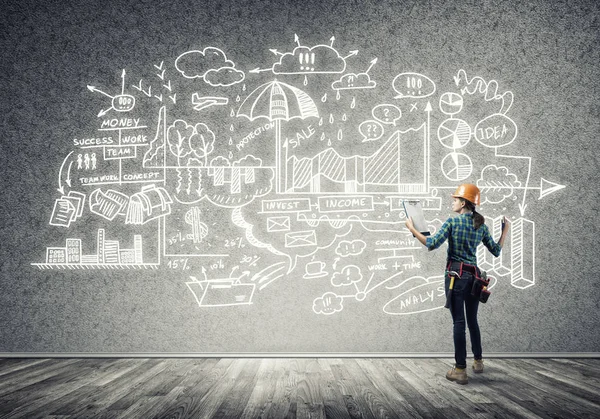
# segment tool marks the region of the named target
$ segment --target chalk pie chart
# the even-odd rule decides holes
[[[442,171],[443,175],[449,180],[454,181],[463,181],[471,175],[473,168],[472,162],[468,155],[462,153],[452,152],[445,156],[441,163]]]
[[[448,92],[443,94],[440,98],[439,106],[441,111],[445,114],[450,115],[454,115],[458,113],[462,110],[463,104],[463,97],[459,94],[451,92]]]
[[[467,145],[471,137],[471,126],[463,120],[454,118],[450,118],[442,122],[438,128],[437,134],[440,142],[444,147],[452,149],[458,149]]]

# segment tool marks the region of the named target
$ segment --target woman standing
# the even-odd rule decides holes
[[[477,320],[477,314],[479,303],[479,295],[473,296],[471,292],[475,279],[480,277],[476,254],[478,245],[482,242],[495,257],[499,257],[510,223],[504,217],[502,233],[499,241],[495,242],[484,222],[484,217],[476,211],[475,206],[480,204],[480,192],[477,186],[473,184],[463,184],[458,187],[453,195],[452,209],[458,216],[448,218],[435,235],[426,237],[415,229],[412,219],[406,220],[406,226],[417,239],[430,250],[435,249],[448,240],[447,264],[445,276],[445,285],[446,295],[449,291],[450,279],[449,272],[454,271],[460,274],[460,279],[455,279],[450,307],[453,321],[453,327],[455,354],[455,365],[446,375],[447,379],[462,384],[468,384],[468,378],[466,368],[466,342],[465,311],[466,309],[466,320],[469,330],[472,349],[474,356],[473,371],[477,373],[483,372],[483,364],[480,332]]]

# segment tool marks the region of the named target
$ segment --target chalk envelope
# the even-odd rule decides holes
[[[290,217],[285,216],[283,217],[271,217],[267,218],[267,231],[270,232],[290,231]]]
[[[316,236],[314,231],[310,230],[311,231],[301,231],[286,233],[285,238],[285,247],[292,247],[313,246],[317,245],[317,241]]]

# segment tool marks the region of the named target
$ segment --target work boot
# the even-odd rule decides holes
[[[459,384],[463,385],[468,383],[468,378],[466,370],[466,368],[460,368],[454,367],[446,374],[446,378],[451,381],[453,381]]]
[[[478,359],[480,360],[475,359],[473,363],[473,372],[476,373],[482,373],[484,368],[483,359]]]

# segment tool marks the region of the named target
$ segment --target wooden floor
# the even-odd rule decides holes
[[[411,417],[442,418],[503,418],[526,417],[559,418],[600,418],[600,359],[487,359],[484,374],[469,374],[469,385],[462,386],[445,380],[445,374],[452,364],[451,359],[345,358],[256,359],[252,358],[140,358],[64,359],[0,359],[0,418],[268,418],[398,418]]]

